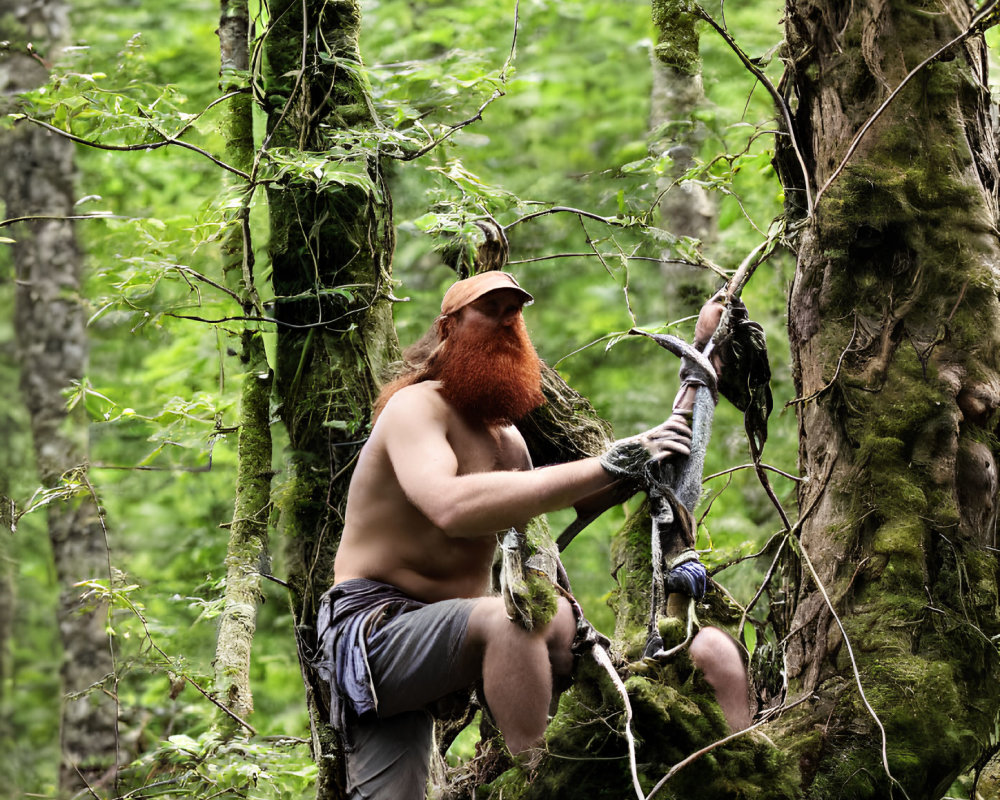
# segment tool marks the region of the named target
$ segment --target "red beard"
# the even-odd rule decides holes
[[[493,334],[464,333],[457,329],[448,338],[431,377],[442,382],[442,395],[467,421],[492,425],[514,423],[544,403],[541,387],[541,363],[527,333],[523,319],[519,317],[513,325],[500,328]]]

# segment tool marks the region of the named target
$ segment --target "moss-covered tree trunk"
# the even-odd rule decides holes
[[[300,656],[304,661],[312,654],[316,603],[331,581],[333,559],[342,528],[345,497],[353,463],[367,433],[377,374],[397,347],[388,300],[393,237],[390,200],[377,156],[358,142],[357,132],[377,125],[359,69],[360,4],[352,0],[284,0],[269,7],[271,23],[265,37],[267,136],[265,145],[271,155],[314,159],[306,168],[290,167],[269,191],[275,317],[279,318],[276,375],[279,412],[288,431],[289,447],[278,505],[288,553],[288,574]],[[320,687],[313,684],[311,670],[304,669],[319,769],[318,797],[340,797],[342,787],[335,738],[322,717]]]
[[[898,780],[911,800],[938,797],[986,751],[995,732],[1000,704],[1000,671],[996,525],[1000,340],[997,141],[989,113],[985,44],[974,36],[917,72],[872,125],[852,155],[848,144],[912,69],[968,27],[976,4],[967,0],[900,2],[893,0],[790,0],[787,4],[787,59],[794,125],[813,194],[833,178],[800,232],[789,316],[800,425],[801,509],[812,509],[802,527],[801,544],[817,573],[823,592],[805,563],[790,572],[785,605],[795,613],[783,621],[791,699],[812,696],[783,721],[782,739],[799,757],[808,798],[879,798],[904,795],[890,786]],[[802,176],[786,141],[781,160],[793,216],[806,218]],[[883,736],[875,717],[884,729],[888,771],[882,763]],[[853,676],[856,663],[864,695]]]
[[[250,325],[241,334],[242,385],[238,442],[238,467],[234,512],[230,528],[224,607],[220,619],[215,661],[215,688],[220,700],[233,715],[219,718],[224,729],[235,730],[236,718],[245,719],[254,708],[250,682],[250,658],[260,596],[261,573],[268,561],[268,521],[270,508],[271,460],[270,401],[273,375],[267,360],[262,332]],[[231,165],[249,174],[254,156],[252,101],[248,88],[249,52],[249,14],[246,0],[221,0],[219,26],[221,73],[220,88],[224,94],[233,94],[228,101],[225,132],[227,157]],[[222,245],[223,265],[227,286],[240,298],[244,315],[251,317],[258,313],[260,304],[254,284],[253,252],[249,234],[250,187],[245,184],[233,187],[243,200],[227,221],[227,231]]]

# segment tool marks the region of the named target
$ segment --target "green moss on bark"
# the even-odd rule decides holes
[[[843,439],[837,476],[827,491],[838,499],[839,513],[807,541],[834,543],[844,554],[827,589],[846,628],[868,700],[885,727],[890,770],[912,797],[938,797],[988,742],[1000,696],[997,686],[999,658],[990,638],[998,633],[996,559],[980,546],[961,499],[963,477],[955,467],[964,441],[981,437],[980,425],[958,407],[957,394],[981,380],[996,381],[996,356],[986,354],[996,333],[984,329],[983,308],[995,316],[995,278],[990,267],[996,248],[976,181],[968,180],[977,168],[954,102],[966,90],[961,63],[936,64],[903,92],[823,198],[816,221],[817,245],[807,261],[823,273],[802,278],[819,288],[810,358],[821,358],[834,382],[818,402]],[[840,632],[827,615],[815,633],[821,699],[807,713],[829,718],[828,733],[800,737],[798,751],[813,778],[808,797],[884,798],[890,783],[881,764],[881,735],[853,682],[853,664]],[[816,452],[830,444],[805,442]],[[907,63],[920,60],[904,50]]]
[[[660,63],[688,76],[699,74],[701,70],[701,61],[699,51],[699,37],[696,27],[696,18],[691,12],[692,4],[687,0],[655,0],[651,3],[652,21],[658,32],[658,41],[654,48],[654,55]]]
[[[611,800],[626,800],[634,795],[624,732],[623,702],[607,674],[589,657],[583,659],[576,670],[574,686],[562,696],[557,714],[545,737],[546,756],[531,768],[515,767],[483,789],[487,797],[508,800],[568,800],[583,797]],[[669,664],[655,669],[649,677],[629,677],[626,684],[635,717],[632,726],[638,741],[637,762],[640,783],[647,794],[671,767],[693,752],[728,735],[727,726],[711,690],[683,654]],[[791,760],[760,735],[748,734],[707,754],[671,778],[656,796],[668,800],[699,800],[767,798],[771,800],[796,797],[797,772]]]

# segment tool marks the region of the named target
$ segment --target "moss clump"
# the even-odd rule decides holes
[[[529,573],[526,582],[526,593],[525,597],[528,612],[533,628],[543,627],[549,624],[555,615],[559,595],[554,585],[547,576]]]
[[[983,744],[973,732],[956,724],[948,710],[962,700],[959,696],[961,680],[951,665],[929,662],[923,658],[902,652],[887,653],[884,649],[872,659],[863,659],[861,666],[866,679],[866,696],[882,722],[888,743],[889,769],[914,797],[940,797],[957,776],[955,764],[962,762],[964,755],[977,750]],[[854,734],[838,742],[838,757],[827,762],[828,767],[813,784],[810,797],[881,798],[887,796],[887,779],[878,752],[870,738],[860,734],[866,728],[874,728],[874,722],[855,691],[844,692],[845,712],[854,720]],[[912,794],[917,786],[924,789]]]
[[[889,556],[895,555],[913,559],[921,559],[923,555],[921,544],[923,537],[924,526],[920,519],[914,515],[909,515],[896,519],[891,519],[879,527],[874,534],[871,546],[873,552]]]
[[[558,550],[551,537],[547,519],[537,518],[529,524],[526,532],[522,559],[525,571],[525,579],[516,592],[519,607],[524,609],[529,620],[531,628],[543,627],[549,624],[556,613],[559,593],[555,585],[559,561]]]
[[[598,800],[623,800],[634,796],[625,740],[623,704],[608,675],[588,656],[578,666],[573,687],[562,696],[557,714],[545,737],[545,755],[537,765],[516,767],[482,789],[485,797],[508,800],[575,800],[581,796]],[[710,689],[683,654],[668,664],[651,669],[649,677],[630,676],[625,682],[634,714],[632,729],[637,741],[637,764],[641,786],[647,794],[673,765],[697,750],[728,735],[727,725]],[[657,795],[667,800],[778,799],[797,797],[798,775],[794,762],[763,737],[750,734],[718,748],[676,774]]]
[[[679,645],[685,640],[687,633],[687,627],[686,620],[676,617],[663,617],[658,620],[657,625],[657,630],[662,640],[664,650],[668,650]]]
[[[699,53],[699,37],[696,27],[696,19],[691,12],[691,3],[686,0],[653,0],[651,7],[653,23],[659,32],[658,41],[654,49],[655,58],[662,64],[688,76],[697,75],[701,70],[701,61]]]

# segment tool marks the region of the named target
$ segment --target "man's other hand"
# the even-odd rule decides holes
[[[681,593],[699,600],[705,595],[708,583],[707,572],[704,566],[697,560],[691,560],[673,567],[669,572],[665,580],[666,589],[667,593]]]
[[[705,303],[701,309],[696,323],[694,345],[699,350],[703,350],[718,327],[724,308],[722,301],[724,294],[720,291]]]

